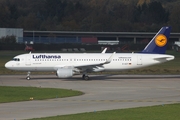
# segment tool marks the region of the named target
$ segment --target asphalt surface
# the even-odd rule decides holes
[[[88,112],[92,112],[106,110],[118,109],[140,107],[144,106],[161,105],[175,103],[180,103],[180,75],[94,75],[90,76],[92,80],[86,81],[82,80],[80,76],[76,76],[72,78],[68,79],[59,79],[55,76],[49,75],[33,75],[31,80],[25,80],[26,75],[0,75],[0,86],[28,86],[50,88],[61,88],[77,90],[84,92],[85,94],[81,96],[72,97],[64,98],[58,98],[46,100],[37,100],[21,102],[5,103],[0,103],[0,119],[5,120],[16,120],[34,118],[62,115],[81,113]]]

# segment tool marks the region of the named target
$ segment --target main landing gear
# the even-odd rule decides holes
[[[30,77],[30,73],[32,72],[28,71],[27,74],[27,75],[26,79],[28,80],[32,79]]]
[[[82,77],[83,80],[89,80],[89,76],[87,74],[83,74]]]

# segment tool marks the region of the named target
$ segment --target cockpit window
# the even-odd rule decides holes
[[[13,58],[13,61],[20,61],[20,59],[18,58]]]

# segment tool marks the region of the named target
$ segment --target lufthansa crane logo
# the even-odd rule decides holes
[[[160,34],[155,38],[155,42],[157,46],[162,47],[166,45],[167,41],[167,39],[165,35],[161,34]]]

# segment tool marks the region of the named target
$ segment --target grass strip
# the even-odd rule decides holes
[[[57,98],[68,97],[73,96],[82,95],[83,93],[79,91],[70,90],[62,89],[48,88],[26,87],[14,87],[0,86],[0,92],[1,90],[0,99],[0,103],[15,102],[24,101],[28,101],[32,99],[35,100],[39,100],[48,99]]]
[[[179,120],[180,118],[179,109],[180,111],[180,104],[172,104],[170,105],[163,105],[148,107],[133,108],[127,109],[115,110],[103,111],[95,112],[85,113],[70,115],[57,116],[53,117],[42,118],[38,118],[30,119],[31,120]]]

